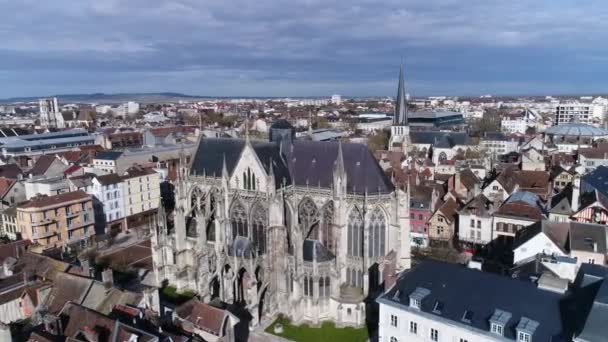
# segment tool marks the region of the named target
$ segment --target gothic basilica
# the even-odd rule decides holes
[[[165,218],[161,217],[159,228],[153,232],[153,257],[157,282],[175,285],[179,290],[194,289],[205,302],[217,299],[227,303],[239,303],[246,307],[252,316],[251,326],[255,326],[263,319],[281,313],[296,322],[317,323],[328,319],[341,326],[361,326],[365,324],[366,312],[364,300],[368,295],[380,291],[383,280],[410,266],[409,198],[406,192],[395,188],[364,144],[295,140],[295,129],[286,121],[280,119],[270,127],[269,142],[248,139],[201,138],[189,164],[183,157],[175,189],[176,205],[173,215],[173,228],[168,230]],[[397,103],[396,114],[404,113],[403,104]],[[398,98],[405,98],[400,84]]]

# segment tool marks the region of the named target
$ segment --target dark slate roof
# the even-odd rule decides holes
[[[582,177],[581,183],[585,182],[584,183],[589,186],[597,190],[604,195],[608,197],[608,167],[604,166],[598,166],[595,170],[589,173]]]
[[[504,133],[500,132],[485,132],[483,136],[482,135],[481,140],[486,141],[508,141],[508,139],[506,135]]]
[[[468,134],[460,132],[451,132],[429,131],[411,131],[410,136],[411,142],[415,144],[430,144],[442,148],[450,148],[457,145],[474,145]]]
[[[568,215],[572,215],[571,202],[572,195],[573,189],[572,184],[568,184],[561,192],[555,195],[551,198],[549,210],[550,213]]]
[[[194,156],[190,172],[192,174],[220,177],[222,173],[223,163],[225,157],[227,170],[230,175],[235,168],[245,144],[245,140],[224,138],[209,138],[207,139],[202,139]],[[269,172],[270,161],[272,161],[273,172],[278,186],[282,184],[284,179],[286,184],[291,184],[291,178],[287,167],[283,159],[280,154],[279,145],[275,143],[252,141],[251,144],[264,168],[266,172]]]
[[[602,266],[582,263],[574,283],[574,291],[575,295],[573,303],[576,330],[575,337],[582,341],[597,341],[604,342],[608,341],[608,328],[605,323],[608,321],[608,281],[605,280],[608,276],[608,268]]]
[[[293,145],[293,151],[288,158],[288,162],[295,184],[299,186],[308,186],[312,187],[319,186],[323,188],[331,188],[333,181],[333,170],[338,155],[339,143],[335,142],[322,142],[296,141]],[[344,168],[347,174],[347,192],[365,193],[366,189],[369,193],[389,193],[393,191],[394,187],[390,180],[382,170],[375,158],[366,145],[351,143],[342,143],[344,162]]]
[[[100,184],[103,185],[119,184],[123,179],[118,175],[114,173],[110,173],[112,174],[108,174],[96,177]]]
[[[100,151],[95,155],[95,159],[110,160],[116,160],[124,153],[121,151]]]
[[[570,222],[559,222],[544,220],[536,223],[524,228],[518,232],[514,240],[512,249],[515,249],[521,246],[542,232],[552,241],[565,253],[567,254],[569,249],[569,240]]]
[[[396,285],[378,299],[378,302],[393,306],[408,307],[404,310],[417,310],[409,308],[409,296],[418,288],[426,289],[431,292],[421,300],[421,311],[434,316],[438,316],[456,325],[469,326],[491,334],[489,320],[498,309],[511,314],[505,326],[505,337],[511,340],[515,340],[515,328],[524,316],[539,323],[532,337],[532,341],[570,341],[571,334],[562,324],[562,316],[560,308],[563,297],[559,294],[539,289],[532,283],[442,262],[427,260],[402,275],[398,280]],[[462,321],[465,311],[472,311],[471,324]],[[441,313],[435,313],[433,309],[438,301],[442,304]]]
[[[339,143],[331,142],[295,141],[288,155],[286,165],[280,154],[279,144],[275,143],[251,141],[251,145],[268,173],[269,161],[272,160],[274,176],[278,186],[282,185],[284,178],[286,184],[294,184],[301,186],[331,188],[333,181],[333,172],[338,153]],[[351,192],[364,193],[367,189],[368,193],[391,193],[395,188],[384,173],[371,153],[365,145],[350,143],[343,143],[342,147],[344,159],[344,165],[347,175],[347,190]],[[204,174],[217,177],[221,176],[224,157],[228,172],[232,174],[246,141],[238,139],[210,138],[202,139],[194,156],[190,172],[200,175]]]
[[[325,246],[318,241],[310,239],[305,239],[303,246],[303,260],[311,262],[315,260],[318,262],[322,262],[329,261],[333,260],[335,257]]]
[[[202,175],[220,177],[222,173],[223,161],[225,157],[228,172],[231,173],[237,163],[245,143],[244,140],[224,138],[211,138],[207,139],[201,139],[200,143],[193,158],[190,172]]]
[[[272,129],[291,129],[295,128],[286,120],[284,119],[278,119],[280,120],[276,120],[270,127]]]
[[[597,249],[597,253],[604,253],[608,252],[607,245],[607,230],[606,225],[587,223],[570,222],[570,242],[571,250],[593,252],[595,247]]]

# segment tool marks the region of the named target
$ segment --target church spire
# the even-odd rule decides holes
[[[408,125],[408,114],[407,101],[405,91],[405,84],[404,79],[403,64],[401,64],[400,69],[398,88],[396,101],[395,106],[395,111],[393,119],[393,125],[400,125],[404,126]]]
[[[225,154],[223,154],[222,174],[222,177],[229,178],[227,167]]]
[[[336,167],[338,174],[341,176],[345,174],[345,170],[344,163],[342,147],[342,142],[340,141],[339,140],[337,160]]]

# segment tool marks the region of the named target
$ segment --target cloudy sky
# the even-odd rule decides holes
[[[409,93],[419,95],[541,94],[608,92],[608,5],[605,1],[523,0],[500,1],[488,0],[110,0],[0,0],[0,97],[100,92],[112,93],[170,91],[213,96],[308,96],[338,93],[351,96],[394,95],[399,62],[404,61]]]

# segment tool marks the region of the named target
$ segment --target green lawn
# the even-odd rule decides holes
[[[305,324],[300,326],[294,326],[286,319],[278,319],[266,329],[266,332],[295,341],[308,342],[308,341],[315,342],[336,342],[340,341],[359,342],[364,342],[368,340],[368,332],[366,328],[361,328],[357,329],[348,327],[344,328],[336,328],[334,322],[323,322],[321,328],[314,328]],[[274,334],[274,326],[278,323],[282,323],[284,332],[281,334]]]
[[[194,297],[196,293],[189,291],[177,292],[177,289],[173,286],[167,286],[162,288],[160,292],[160,298],[166,300],[177,305],[181,304],[189,300]]]

